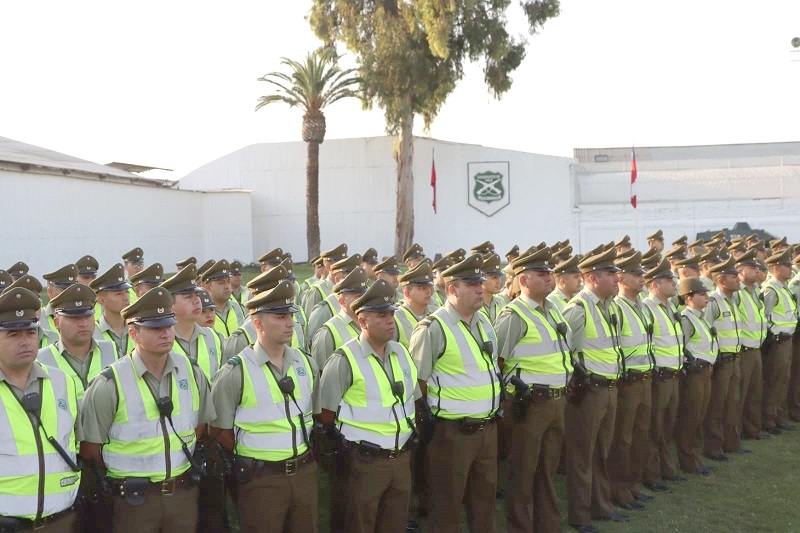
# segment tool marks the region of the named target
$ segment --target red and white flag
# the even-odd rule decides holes
[[[433,190],[433,194],[432,205],[435,215],[437,211],[437,204],[436,193],[437,191],[436,186],[437,174],[436,176],[435,161],[433,150],[432,152],[432,162],[431,179],[430,183]]]
[[[634,210],[637,206],[637,200],[636,187],[635,185],[637,177],[637,165],[636,158],[635,149],[636,148],[632,147],[631,173],[630,186],[630,202]]]

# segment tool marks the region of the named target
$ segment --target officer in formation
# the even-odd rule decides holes
[[[416,244],[402,258],[412,266],[403,275],[394,256],[380,261],[374,249],[347,257],[346,244],[324,252],[299,292],[290,272],[292,260],[278,248],[263,255],[263,273],[247,285],[253,292],[247,318],[229,280],[241,266],[211,259],[198,270],[192,257],[167,281],[160,263],[144,268],[141,248],[132,250],[104,273],[90,255],[44,276],[50,303],[42,309],[37,297],[31,311],[8,305],[21,320],[4,329],[3,312],[9,293],[29,306],[42,287],[21,262],[0,274],[0,338],[12,329],[34,338],[39,361],[30,366],[30,375],[63,375],[84,409],[61,459],[82,440],[83,468],[65,462],[64,471],[79,487],[85,510],[76,516],[73,503],[22,514],[17,508],[0,514],[25,524],[77,526],[86,531],[224,530],[225,479],[252,531],[315,531],[317,520],[316,479],[315,455],[334,453],[334,531],[416,531],[411,492],[428,483],[429,500],[421,505],[432,531],[457,531],[461,505],[466,505],[470,531],[494,531],[494,492],[507,484],[507,522],[509,531],[557,531],[561,514],[551,481],[560,461],[566,462],[569,522],[578,532],[598,531],[592,520],[630,520],[615,509],[642,511],[653,497],[641,490],[666,493],[687,480],[677,472],[712,475],[704,460],[728,461],[744,452],[739,439],[765,439],[794,429],[800,398],[793,376],[800,278],[793,266],[800,258],[782,239],[767,244],[751,236],[729,242],[720,234],[708,242],[679,239],[665,252],[662,231],[648,235],[649,250],[642,254],[625,237],[575,256],[568,241],[509,251],[510,264],[503,270],[490,242],[451,252],[432,264]],[[502,397],[513,436],[508,447],[510,476],[498,481],[498,427]],[[264,487],[287,498],[272,508],[242,502],[265,500]],[[313,306],[316,335],[310,335],[297,300]],[[419,439],[428,444],[418,452],[426,467],[411,475],[412,449]],[[497,295],[486,276],[505,275]],[[155,425],[158,438],[142,433],[142,420]],[[203,310],[209,310],[216,332],[203,325]],[[166,494],[180,495],[165,507],[159,503]],[[294,444],[271,447],[283,436]],[[208,399],[209,383],[214,383],[214,403]],[[10,389],[20,399],[27,388]],[[281,414],[269,418],[267,404]],[[292,490],[273,491],[288,482]]]

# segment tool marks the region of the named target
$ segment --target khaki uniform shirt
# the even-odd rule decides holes
[[[445,337],[440,322],[433,319],[427,327],[416,327],[410,340],[409,350],[418,368],[418,379],[425,382],[432,374],[434,362],[444,353],[445,345]],[[497,358],[497,338],[486,314],[479,310],[474,313],[470,322],[466,323],[451,302],[447,301],[443,307],[453,323],[463,322],[480,343],[481,335],[479,323],[483,322],[483,329],[486,335],[492,343],[492,357]]]
[[[102,333],[108,332],[113,341],[116,345],[118,355],[127,355],[128,333],[128,327],[123,325],[123,333],[121,336],[109,325],[104,315],[97,324],[95,331],[94,338],[100,340],[106,340]]]
[[[83,407],[81,418],[86,442],[105,444],[108,440],[108,434],[117,410],[118,398],[116,382],[102,374],[95,379],[87,390],[83,398]],[[138,353],[135,349],[130,356],[137,374],[143,378],[155,398],[169,396],[171,392],[172,381],[170,375],[175,374],[174,379],[181,379],[172,357],[186,357],[172,352],[168,353],[165,369],[160,382],[147,369]],[[190,365],[195,376],[199,392],[199,413],[198,426],[214,421],[215,415],[214,407],[210,399],[210,387],[202,369],[195,365]]]
[[[334,352],[323,370],[320,386],[321,390],[320,397],[320,407],[330,411],[337,412],[343,397],[352,384],[352,370],[347,357],[342,354]],[[387,346],[385,357],[381,361],[382,365],[388,376],[392,376],[392,369],[389,355],[393,353],[400,355],[397,351],[392,350],[395,341],[391,341]],[[364,355],[379,358],[370,344],[362,333],[358,339],[359,345]],[[421,392],[417,383],[414,393],[414,400],[422,397]],[[413,413],[405,413],[409,416],[413,416]]]
[[[241,367],[242,363],[235,365],[229,362],[222,366],[215,376],[211,390],[211,397],[216,413],[216,418],[212,425],[221,429],[233,429],[234,425],[236,409],[238,408],[243,388],[243,372]],[[313,358],[308,358],[299,351],[288,346],[285,347],[282,367],[278,368],[271,360],[269,356],[260,344],[256,341],[253,348],[257,362],[262,365],[267,365],[277,381],[285,377],[290,367],[296,364],[302,364],[304,357],[309,361],[309,365],[314,375],[314,386],[312,392],[312,402],[314,413],[319,413],[319,387],[320,371]]]

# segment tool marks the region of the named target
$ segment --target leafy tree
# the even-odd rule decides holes
[[[332,48],[327,48],[307,54],[304,64],[282,57],[281,64],[289,68],[290,73],[271,72],[258,79],[271,84],[274,93],[259,97],[256,111],[268,104],[279,102],[303,109],[302,138],[307,144],[306,185],[306,223],[308,259],[320,253],[319,202],[319,146],[324,140],[326,129],[326,118],[321,109],[343,98],[358,96],[357,87],[360,81],[358,77],[354,75],[355,69],[341,70],[337,64],[337,56]]]
[[[397,164],[397,213],[395,252],[402,254],[413,241],[414,223],[413,198],[413,126],[415,115],[421,115],[427,130],[448,97],[463,77],[465,61],[483,61],[485,82],[496,99],[511,88],[512,82],[510,75],[521,63],[526,53],[526,39],[512,36],[507,29],[507,11],[511,0],[314,0],[309,22],[316,35],[329,45],[342,41],[356,57],[368,107],[374,103],[384,110],[388,134],[400,136],[395,149]],[[559,14],[559,0],[519,0],[532,36],[549,19]]]

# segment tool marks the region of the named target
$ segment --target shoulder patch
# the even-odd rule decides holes
[[[188,358],[190,362],[193,366],[197,366],[198,362],[196,357],[189,356]]]

